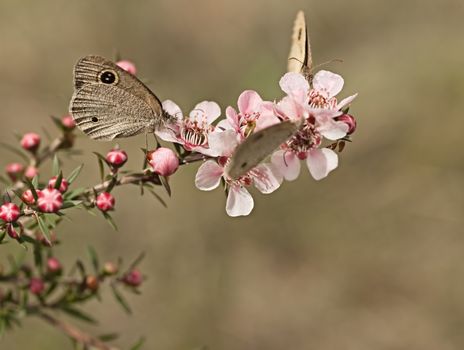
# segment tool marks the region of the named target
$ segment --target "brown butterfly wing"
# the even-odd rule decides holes
[[[306,25],[305,16],[303,11],[299,11],[295,20],[292,35],[292,42],[288,60],[288,72],[302,73],[309,81],[312,67],[312,58],[309,38]]]

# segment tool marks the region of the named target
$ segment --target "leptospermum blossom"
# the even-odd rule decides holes
[[[237,179],[232,179],[226,176],[224,169],[228,162],[235,148],[239,143],[236,130],[227,130],[210,136],[210,146],[213,150],[221,155],[217,160],[208,160],[201,165],[197,172],[195,180],[196,187],[201,190],[208,191],[218,188],[223,178],[227,191],[226,211],[229,216],[235,217],[249,215],[255,205],[252,197],[246,187],[253,185],[262,193],[267,194],[274,192],[280,185],[282,181],[282,177],[274,168],[273,164],[261,164],[251,170],[244,175]]]
[[[293,120],[304,119],[303,124],[299,131],[281,147],[281,150],[275,152],[271,158],[272,162],[282,174],[286,180],[291,181],[296,179],[300,172],[300,160],[305,160],[309,170],[314,179],[319,180],[325,177],[338,166],[338,156],[334,151],[328,148],[320,148],[323,137],[329,140],[337,140],[345,137],[350,129],[349,125],[343,121],[337,120],[337,117],[343,114],[340,110],[352,102],[356,95],[352,95],[338,103],[335,96],[340,92],[343,86],[343,77],[327,71],[320,71],[314,77],[312,90],[307,80],[299,73],[286,73],[280,81],[280,86],[287,95],[276,106],[276,111],[282,120],[288,119]]]
[[[210,156],[218,156],[209,146],[209,136],[215,131],[215,127],[212,123],[218,119],[221,114],[221,110],[219,106],[216,102],[208,101],[204,101],[197,104],[194,109],[190,112],[188,117],[184,117],[179,106],[170,100],[163,101],[163,109],[170,114],[175,117],[176,122],[167,126],[156,132],[159,137],[165,141],[179,143],[188,151],[195,151]]]

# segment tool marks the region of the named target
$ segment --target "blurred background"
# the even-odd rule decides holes
[[[255,89],[267,100],[281,97],[278,80],[285,71],[293,19],[299,9],[306,11],[315,64],[338,58],[345,60],[323,68],[343,74],[346,82],[341,97],[360,92],[351,110],[358,120],[358,131],[342,154],[339,168],[323,181],[317,183],[304,170],[297,181],[285,184],[271,196],[254,193],[256,206],[250,217],[233,219],[226,216],[223,191],[199,192],[192,183],[198,165],[182,168],[172,179],[173,195],[166,210],[151,197],[140,197],[137,188],[118,188],[116,220],[121,231],[114,233],[104,220],[76,210],[58,232],[64,243],[55,252],[64,262],[86,257],[88,244],[96,246],[104,260],[115,260],[119,254],[131,259],[144,250],[148,255],[141,268],[147,277],[142,296],[129,298],[135,313],[128,318],[111,297],[87,306],[100,320],[99,327],[80,326],[96,335],[116,331],[123,334],[117,345],[126,348],[140,336],[147,336],[146,349],[293,349],[344,350],[401,349],[464,349],[464,206],[462,137],[464,100],[464,4],[461,0],[385,1],[280,1],[274,0],[196,1],[44,0],[39,2],[0,0],[0,139],[14,143],[13,132],[55,131],[49,116],[66,114],[72,90],[72,67],[78,58],[89,53],[113,57],[116,51],[137,64],[140,74],[161,99],[172,98],[186,111],[203,99],[215,100],[224,108],[235,103],[243,89]],[[52,349],[72,348],[66,337],[36,319],[27,319],[23,328],[7,334],[0,342],[1,349]],[[98,182],[98,168],[91,151],[107,152],[113,145],[79,137],[77,146],[86,152],[66,164],[68,170],[83,162],[87,163],[80,181],[81,185]],[[140,168],[144,136],[118,142],[130,154],[128,168]],[[8,252],[17,253],[22,249],[12,245],[1,247],[0,260],[4,260]],[[1,167],[16,158],[1,150]]]

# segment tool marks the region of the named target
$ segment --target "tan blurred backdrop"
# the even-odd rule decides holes
[[[273,196],[255,195],[255,211],[247,218],[231,219],[225,215],[225,198],[220,190],[209,193],[196,190],[193,183],[196,166],[181,169],[172,179],[173,195],[166,210],[149,197],[140,198],[136,188],[118,188],[116,220],[121,232],[113,232],[103,220],[75,210],[72,223],[64,223],[59,233],[65,243],[55,251],[60,259],[71,262],[86,255],[87,244],[94,244],[109,261],[121,254],[129,259],[143,250],[148,255],[141,267],[147,277],[142,296],[129,298],[135,314],[128,318],[110,297],[87,306],[101,321],[98,327],[79,325],[95,334],[122,331],[118,344],[127,347],[143,334],[147,337],[146,349],[268,349],[368,350],[377,349],[464,349],[464,208],[462,134],[464,130],[464,4],[462,0],[384,1],[278,1],[274,0],[196,1],[121,1],[117,0],[41,1],[0,0],[0,136],[2,141],[15,142],[11,132],[54,130],[48,115],[65,115],[72,90],[72,66],[80,56],[92,53],[111,57],[117,49],[123,57],[136,61],[140,74],[162,99],[171,98],[187,110],[202,99],[217,100],[223,108],[235,104],[241,90],[256,89],[267,100],[282,96],[277,83],[285,68],[292,22],[298,9],[306,10],[316,64],[339,57],[345,61],[325,67],[345,76],[343,95],[360,92],[351,110],[360,124],[353,141],[342,154],[339,170],[317,184],[305,170],[297,181],[285,184]],[[0,349],[69,349],[71,345],[63,335],[32,318],[0,341]],[[85,161],[81,185],[98,181],[98,169],[91,150],[107,151],[112,145],[79,138],[78,145],[87,153],[67,163],[68,170]],[[142,136],[119,142],[130,155],[129,167],[138,168],[144,140]],[[1,247],[0,259],[20,249],[10,245]],[[15,157],[1,150],[1,167]]]

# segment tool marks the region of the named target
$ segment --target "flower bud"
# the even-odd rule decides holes
[[[24,167],[22,164],[18,163],[11,163],[6,166],[6,171],[8,175],[12,181],[17,181],[22,175],[24,171]]]
[[[59,192],[64,193],[68,190],[69,185],[68,181],[64,178],[62,178],[59,188]],[[48,188],[52,189],[55,188],[56,183],[57,179],[57,176],[55,176],[51,178],[48,183]]]
[[[63,204],[63,198],[61,193],[57,189],[51,188],[47,188],[42,190],[38,194],[38,199],[37,204],[40,211],[47,213],[54,213],[60,210]]]
[[[20,210],[18,206],[16,204],[12,203],[6,203],[0,206],[0,219],[1,219],[6,222],[10,222],[8,223],[14,222],[19,218],[20,214]]]
[[[32,192],[29,188],[28,190],[24,191],[21,197],[22,200],[29,205],[33,205],[35,202],[35,200]],[[36,193],[39,194],[40,190],[36,190]]]
[[[348,135],[352,134],[356,129],[357,124],[355,119],[352,115],[348,114],[343,114],[335,118],[338,122],[339,121],[343,122],[348,125],[349,129],[348,128],[347,135]]]
[[[143,277],[141,273],[138,269],[134,269],[130,271],[123,277],[123,282],[127,285],[134,287],[136,287],[140,285],[143,281]]]
[[[88,275],[85,279],[85,287],[90,290],[93,291],[94,291],[98,290],[99,284],[98,278],[96,276],[92,275]]]
[[[51,257],[47,259],[47,268],[48,272],[53,273],[58,273],[62,270],[62,266],[60,262],[57,258],[53,257]]]
[[[175,152],[168,148],[161,147],[153,151],[148,153],[148,160],[154,172],[162,176],[167,176],[171,175],[175,173],[179,166],[179,160]]]
[[[24,174],[25,177],[31,180],[36,176],[39,174],[39,170],[36,167],[32,166],[28,166]]]
[[[117,265],[111,262],[106,262],[103,267],[103,272],[107,275],[114,275],[118,272],[118,268]]]
[[[121,60],[116,63],[119,67],[123,69],[129,73],[133,75],[135,75],[137,70],[136,71],[136,67],[134,63],[128,60]]]
[[[41,140],[40,135],[32,132],[30,133],[25,133],[20,142],[22,148],[28,151],[33,152],[34,152],[39,148]]]
[[[69,131],[73,130],[76,126],[76,124],[72,116],[71,115],[67,115],[63,117],[62,116],[61,122],[64,128],[68,130]]]
[[[107,153],[106,158],[106,159],[110,165],[114,168],[119,168],[123,166],[126,162],[128,158],[127,154],[124,150],[114,149]]]
[[[44,290],[45,289],[45,285],[42,279],[40,278],[32,277],[29,284],[29,288],[30,292],[36,295],[40,295]]]
[[[16,224],[17,226],[16,228],[12,223],[8,223],[6,227],[7,234],[13,239],[19,239],[23,232],[23,228],[22,224]]]
[[[103,212],[106,212],[113,209],[115,204],[115,199],[111,194],[107,192],[102,192],[104,193],[99,194],[96,199],[96,204],[99,209]]]

